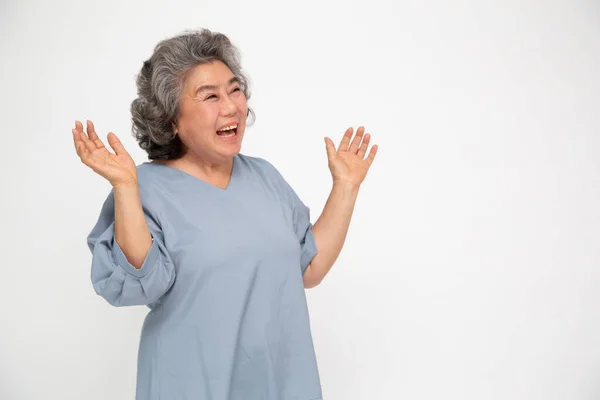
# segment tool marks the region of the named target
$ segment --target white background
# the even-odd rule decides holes
[[[317,218],[331,188],[323,137],[328,134],[337,142],[348,126],[365,125],[381,149],[361,191],[344,252],[321,286],[307,292],[325,400],[390,399],[530,400],[599,399],[600,391],[600,4],[596,1],[304,1],[295,3],[258,1],[178,1],[168,5],[153,1],[3,1],[0,7],[0,97],[2,148],[0,339],[0,399],[133,399],[137,345],[145,307],[115,309],[94,293],[90,280],[90,255],[85,242],[110,186],[80,162],[73,149],[71,131],[75,119],[92,119],[103,139],[109,130],[118,134],[139,164],[147,159],[131,135],[129,106],[135,95],[135,76],[158,41],[189,28],[204,27],[226,33],[241,50],[244,67],[251,79],[257,123],[247,131],[243,153],[267,158],[282,172]]]

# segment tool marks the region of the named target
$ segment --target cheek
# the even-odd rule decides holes
[[[181,139],[187,139],[190,143],[194,143],[203,138],[213,135],[218,116],[218,107],[202,105],[196,105],[186,110],[187,112],[180,122],[180,126],[185,133]]]
[[[216,103],[214,104],[210,104],[198,105],[195,110],[193,117],[193,122],[197,129],[204,130],[208,129],[212,132],[215,126],[218,119],[219,113],[219,108]]]
[[[243,115],[246,115],[247,111],[247,101],[245,96],[244,95],[240,95],[238,99],[236,99],[236,105],[239,113]]]

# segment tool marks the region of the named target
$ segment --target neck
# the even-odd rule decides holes
[[[233,165],[233,158],[234,157],[222,160],[212,160],[205,157],[201,157],[191,154],[187,154],[178,160],[174,160],[180,168],[201,174],[208,178],[215,178],[224,177],[229,178]]]
[[[162,161],[152,161],[155,163],[161,164],[178,169],[207,182],[220,187],[227,187],[233,170],[233,157],[225,160],[215,161],[191,155],[189,153],[178,159]]]

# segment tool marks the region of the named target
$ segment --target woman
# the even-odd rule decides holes
[[[284,399],[314,400],[322,397],[304,289],[318,285],[329,271],[342,248],[359,188],[377,152],[374,145],[366,157],[370,138],[361,126],[352,140],[353,130],[348,128],[337,150],[329,138],[324,139],[333,181],[332,191],[320,218],[312,226],[308,209],[269,161],[239,153],[247,122],[253,115],[247,104],[249,90],[236,49],[226,36],[206,30],[187,32],[159,43],[137,77],[138,97],[131,105],[134,134],[151,161],[137,166],[114,133],[109,133],[107,139],[114,153],[108,152],[88,120],[86,132],[78,121],[73,132],[76,150],[82,162],[111,183],[112,189],[87,240],[92,254],[91,276],[95,291],[114,306],[147,305],[150,309],[143,326],[138,357],[137,399]]]

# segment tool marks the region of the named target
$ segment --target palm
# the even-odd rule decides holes
[[[378,145],[373,145],[365,159],[365,157],[370,140],[370,134],[364,134],[364,128],[360,126],[352,140],[353,128],[347,129],[343,137],[337,150],[330,138],[326,138],[326,143],[329,167],[333,177],[334,181],[343,181],[357,186],[361,184],[365,178],[377,152]]]
[[[133,182],[137,182],[137,169],[135,163],[123,146],[117,137],[113,133],[109,133],[108,138],[109,145],[115,152],[114,154],[109,151],[98,137],[94,129],[93,123],[90,120],[87,124],[87,136],[83,129],[83,125],[77,121],[73,134],[74,141],[77,153],[80,157],[82,162],[100,175],[107,179],[113,186]]]

